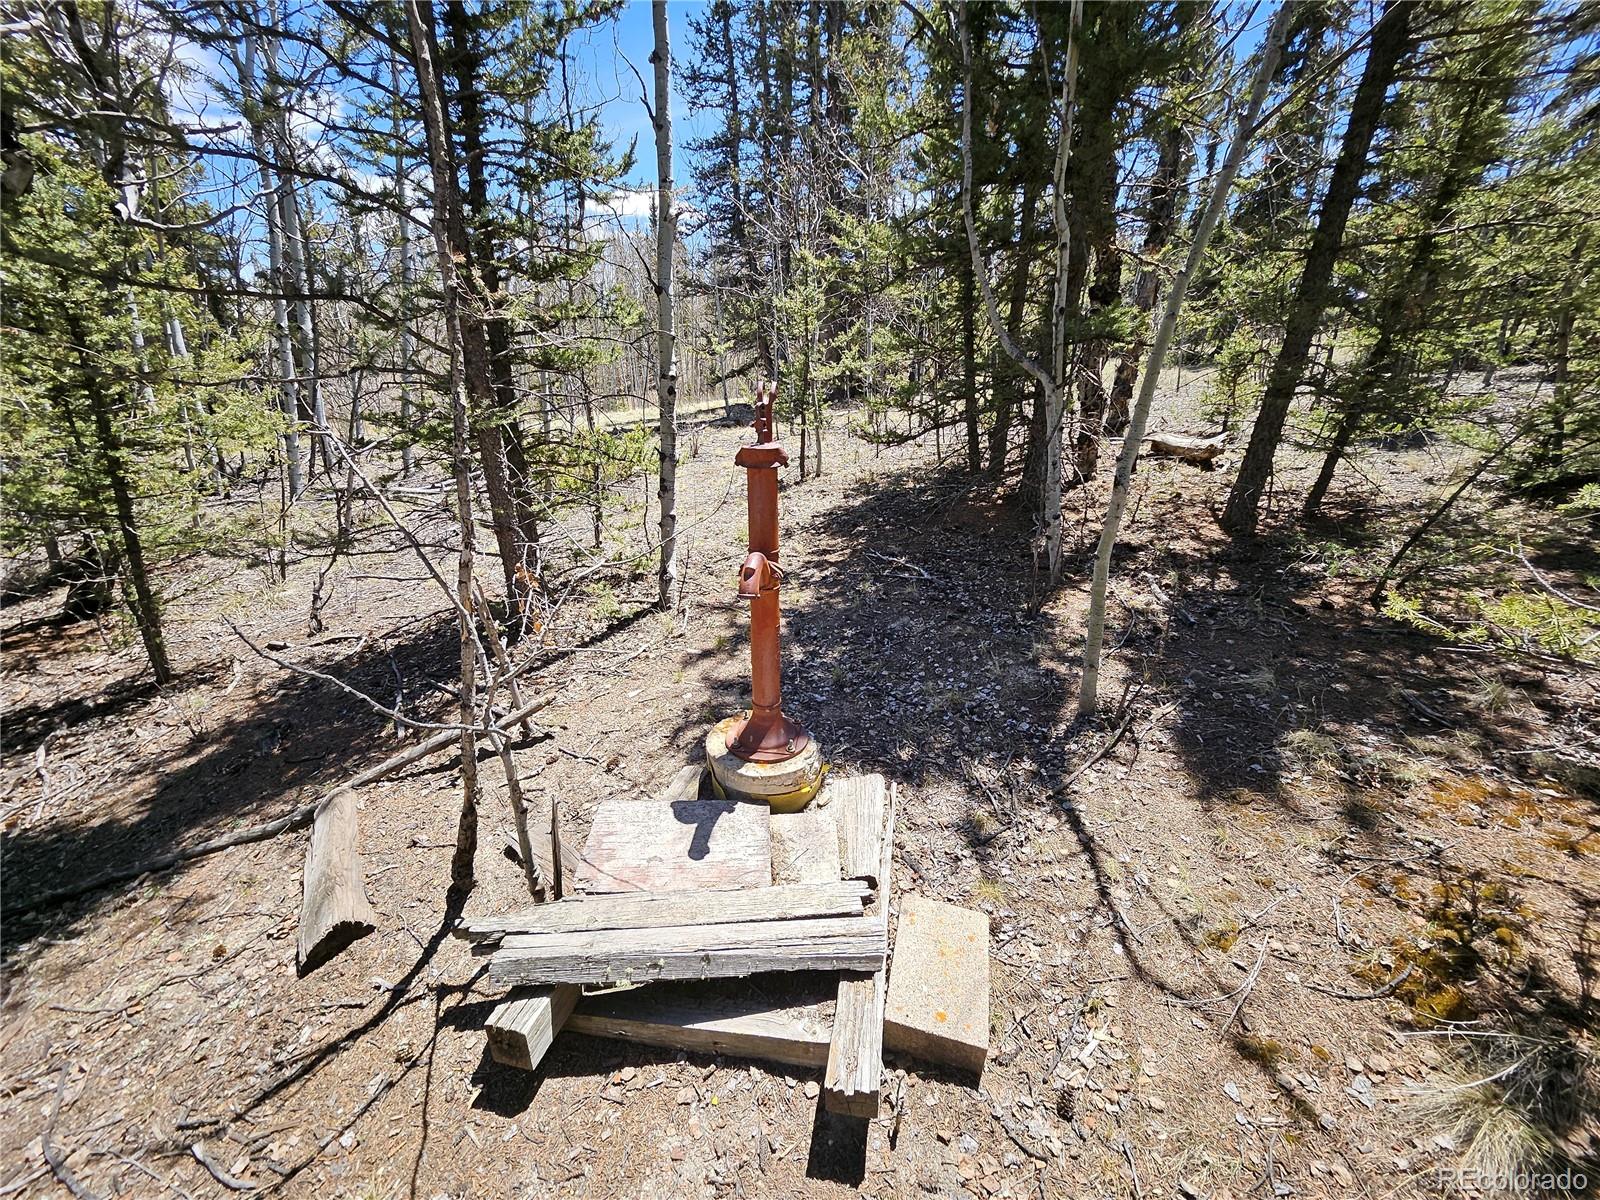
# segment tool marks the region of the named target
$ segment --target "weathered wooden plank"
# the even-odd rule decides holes
[[[830,1112],[869,1119],[877,1115],[881,1088],[883,1023],[886,998],[886,972],[881,966],[866,974],[848,976],[839,982],[832,1039],[825,1076],[823,1100]],[[838,798],[851,806],[838,812],[844,870],[852,875],[869,861],[879,882],[874,911],[866,917],[887,936],[892,875],[894,827],[898,793],[891,787],[885,792],[882,777],[874,775],[858,782],[876,781],[876,796],[871,785],[852,788]],[[874,827],[861,810],[878,813],[879,825]],[[876,855],[870,859],[864,839],[874,840]],[[843,835],[848,827],[851,831],[849,842]]]
[[[509,914],[463,921],[453,931],[457,937],[476,942],[501,938],[505,935],[631,929],[836,916],[860,916],[871,888],[860,880],[836,880],[830,883],[789,885],[720,893],[710,899],[704,891],[685,891],[579,896],[553,903],[531,906]]]
[[[987,1056],[990,1027],[990,966],[989,919],[984,913],[916,896],[905,896],[899,908],[893,964],[884,1019],[884,1041],[890,1049],[981,1076]]]
[[[493,1011],[486,1024],[487,1043],[492,1058],[497,1062],[526,1070],[535,1069],[548,1049],[555,1035],[569,1020],[581,990],[575,986],[565,985],[556,987],[521,988],[514,991]]]
[[[711,799],[612,800],[600,802],[576,874],[577,889],[586,893],[657,892],[676,890],[726,890],[769,886],[772,881],[768,806]]]
[[[570,1031],[697,1053],[712,1053],[760,1059],[796,1066],[821,1067],[827,1060],[834,1000],[814,987],[805,989],[807,995],[777,1006],[768,1000],[703,994],[707,985],[697,983],[692,991],[665,984],[610,995],[584,998],[565,1026]]]
[[[839,837],[832,807],[820,808],[815,806],[793,813],[773,813],[770,818],[770,829],[773,876],[775,884],[813,883],[839,880],[841,876]]]
[[[566,837],[560,839],[559,854],[562,878],[562,896],[572,896],[575,890],[575,871],[583,856]],[[531,837],[535,865],[543,879],[550,880],[554,873],[554,857],[551,852],[554,841],[547,836]],[[517,837],[513,834],[506,836],[503,851],[508,859],[521,867],[522,859]],[[549,827],[549,809],[547,805],[541,810],[535,809],[533,822],[541,831]]]
[[[768,971],[823,970],[875,971],[882,967],[887,951],[886,929],[864,916],[566,933],[505,935],[490,964],[490,981],[503,986],[522,984],[646,982],[650,980],[729,977]]]
[[[691,764],[680,768],[666,787],[654,798],[660,801],[694,800],[699,798],[703,768],[702,764]]]
[[[844,877],[868,879],[876,885],[881,866],[885,794],[884,779],[878,773],[855,778],[829,781],[832,796],[829,807],[833,813],[838,835],[841,870]]]
[[[376,916],[367,897],[358,845],[359,828],[355,794],[349,787],[332,792],[318,805],[306,861],[297,943],[298,974],[305,975],[375,929]]]

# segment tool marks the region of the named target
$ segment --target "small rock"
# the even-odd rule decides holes
[[[820,1091],[819,1085],[814,1079],[806,1082],[804,1089],[804,1093],[807,1099],[816,1099]]]
[[[676,1096],[676,1102],[680,1105],[687,1105],[693,1103],[696,1097],[694,1088],[686,1085],[680,1088]]]

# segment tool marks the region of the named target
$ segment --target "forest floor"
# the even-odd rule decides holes
[[[814,1073],[563,1035],[532,1075],[490,1061],[481,1028],[496,999],[477,960],[441,924],[460,777],[443,755],[363,792],[363,852],[380,929],[304,980],[293,965],[305,832],[224,852],[36,913],[17,907],[72,878],[278,816],[403,746],[393,727],[350,696],[256,658],[225,623],[422,716],[444,712],[457,644],[450,612],[392,532],[369,512],[359,548],[323,581],[325,631],[306,634],[317,562],[299,562],[284,582],[251,550],[190,560],[165,578],[179,685],[158,692],[123,631],[58,623],[59,592],[11,605],[5,619],[5,1031],[0,1036],[0,1196],[61,1194],[45,1146],[89,1195],[225,1195],[193,1145],[222,1173],[294,1196],[873,1196],[1383,1197],[1445,1193],[1484,1119],[1493,1143],[1526,1149],[1537,1135],[1485,1095],[1513,1092],[1595,1180],[1593,1029],[1600,914],[1600,802],[1581,766],[1600,674],[1558,658],[1464,644],[1376,615],[1353,569],[1427,509],[1454,461],[1441,447],[1368,449],[1315,537],[1272,534],[1237,550],[1210,518],[1229,477],[1163,461],[1142,465],[1114,581],[1102,720],[1072,717],[1097,499],[1073,494],[1068,582],[1040,610],[1026,515],[936,460],[931,440],[882,451],[843,433],[830,437],[825,475],[783,490],[787,703],[821,738],[836,772],[880,771],[901,785],[895,886],[989,911],[994,972],[991,1059],[980,1086],[890,1057],[884,1118],[862,1125],[821,1112]],[[558,795],[575,837],[602,796],[653,792],[697,752],[707,724],[745,703],[745,611],[732,592],[745,521],[733,426],[684,437],[685,615],[670,620],[650,610],[651,576],[597,575],[565,597],[536,690],[559,697],[516,756],[535,795]],[[489,787],[471,914],[516,905],[522,876],[499,851],[510,828],[502,791]],[[446,565],[452,529],[438,498],[411,496],[410,526]],[[1279,475],[1284,497],[1309,482],[1309,456]],[[308,504],[300,536],[325,538],[328,514]],[[1066,780],[1118,733],[1110,753]]]

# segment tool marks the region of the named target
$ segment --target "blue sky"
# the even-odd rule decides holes
[[[653,68],[648,60],[655,44],[650,0],[630,0],[614,21],[584,32],[574,46],[574,61],[587,80],[591,96],[601,103],[601,123],[620,148],[637,136],[638,157],[629,181],[637,186],[653,187],[655,182],[653,135],[648,114],[640,98],[639,75],[653,94]],[[691,51],[689,21],[710,7],[704,0],[669,0],[667,7],[676,78]],[[680,85],[675,77],[673,111],[674,137],[679,154],[676,171],[681,185],[686,176],[683,142],[705,133],[700,123],[689,110]]]

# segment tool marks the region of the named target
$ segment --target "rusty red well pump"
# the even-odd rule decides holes
[[[738,585],[738,596],[751,601],[751,710],[728,728],[727,751],[750,763],[782,763],[800,754],[811,740],[807,729],[782,713],[779,632],[779,597],[782,574],[779,564],[778,525],[778,467],[788,465],[787,453],[773,438],[773,409],[777,391],[775,383],[763,382],[758,385],[753,426],[758,440],[739,449],[734,462],[747,470],[749,552],[743,564]]]

